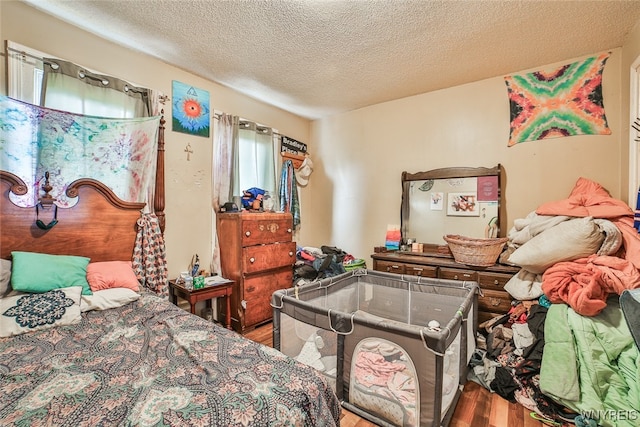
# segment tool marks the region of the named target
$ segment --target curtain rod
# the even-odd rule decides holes
[[[16,49],[11,47],[7,47],[7,50],[21,55],[24,57],[28,57],[42,62],[48,64],[50,64],[50,62],[46,61],[41,57],[25,52],[26,51]]]
[[[219,113],[214,113],[213,116],[214,119],[219,120],[221,116],[221,114]],[[273,134],[273,135],[280,136],[284,136],[278,132],[274,131]],[[252,120],[242,119],[240,120],[250,121]],[[268,126],[263,126],[266,127],[270,127]],[[271,129],[273,129],[272,127]]]

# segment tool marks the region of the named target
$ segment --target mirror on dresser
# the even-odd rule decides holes
[[[477,323],[482,322],[505,313],[511,308],[511,296],[504,290],[504,286],[519,269],[512,266],[497,264],[486,267],[461,264],[454,260],[443,238],[445,234],[457,234],[469,237],[502,237],[505,232],[505,204],[501,197],[503,193],[504,169],[499,165],[490,168],[456,167],[413,173],[403,172],[402,177],[401,234],[403,246],[407,244],[407,239],[413,239],[422,244],[423,250],[415,253],[409,247],[405,250],[376,252],[371,255],[374,270],[392,273],[463,282],[470,281],[477,282],[481,289],[477,301]]]
[[[403,172],[402,177],[401,228],[402,243],[417,242],[423,244],[423,251],[428,252],[435,247],[446,245],[442,237],[447,234],[455,234],[477,238],[498,237],[504,228],[503,223],[505,216],[502,210],[501,198],[502,192],[501,188],[503,169],[499,164],[494,167],[459,167],[443,168],[413,173]]]

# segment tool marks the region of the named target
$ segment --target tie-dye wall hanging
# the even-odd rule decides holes
[[[510,104],[510,135],[508,147],[521,142],[577,135],[610,135],[611,131],[608,126],[605,113],[602,92],[602,72],[610,53],[605,53],[587,59],[558,67],[552,70],[544,70],[528,73],[516,74],[505,77]]]
[[[157,153],[157,134],[160,120],[160,116],[131,119],[117,119],[75,114],[29,104],[0,95],[0,169],[10,172],[24,180],[29,192],[23,196],[9,196],[17,206],[30,207],[37,205],[46,172],[50,172],[50,183],[54,188],[49,194],[56,199],[56,205],[64,208],[73,206],[79,200],[66,196],[66,189],[71,182],[81,178],[92,178],[104,183],[122,200],[133,202],[145,202],[155,179],[155,168]]]

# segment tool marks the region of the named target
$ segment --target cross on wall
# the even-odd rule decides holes
[[[190,154],[194,153],[191,147],[189,142],[183,151],[187,153],[187,161],[190,161]]]

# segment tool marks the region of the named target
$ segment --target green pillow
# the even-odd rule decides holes
[[[22,292],[37,293],[43,293],[55,289],[76,286],[82,286],[82,295],[93,295],[87,280],[86,272],[90,259],[85,257],[62,255],[55,255],[27,252],[13,251],[12,256],[12,266],[11,283],[13,290]]]

